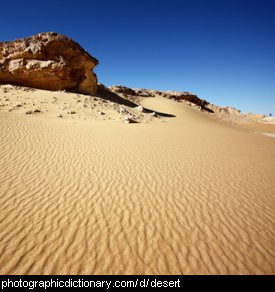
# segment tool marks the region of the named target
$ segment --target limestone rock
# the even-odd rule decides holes
[[[166,91],[161,91],[146,89],[134,89],[123,86],[118,85],[114,85],[109,88],[109,90],[113,92],[121,95],[127,97],[131,96],[132,99],[151,97],[161,96],[165,98],[172,99],[180,102],[183,101],[188,102],[197,106],[202,109],[206,109],[209,104],[208,102],[202,99],[201,99],[196,95],[189,92]]]
[[[151,97],[155,96],[149,91],[151,90],[141,89],[134,89],[124,86],[118,85],[114,85],[109,88],[112,92],[123,95],[143,97]]]
[[[62,90],[74,91],[84,94],[95,94],[97,87],[97,78],[92,69],[98,64],[98,61],[90,55],[78,44],[66,36],[55,33],[43,33],[24,39],[20,39],[10,42],[6,42],[0,43],[0,84],[10,84],[41,89],[57,91]]]
[[[141,106],[140,106],[136,107],[136,109],[137,111],[142,113],[143,111],[144,113],[144,108]]]
[[[111,91],[119,94],[128,95],[137,95],[135,90],[132,89],[124,86],[111,86],[110,89]]]
[[[127,116],[125,117],[124,118],[124,123],[129,124],[137,123],[137,121],[131,116]]]

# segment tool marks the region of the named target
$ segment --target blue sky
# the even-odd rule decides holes
[[[1,5],[0,28],[0,41],[15,39],[46,31],[54,31],[68,35],[78,42],[101,62],[96,71],[99,81],[107,85],[120,84],[131,87],[169,90],[190,91],[215,104],[236,106],[245,112],[256,112],[275,115],[275,0],[175,0],[164,1],[148,0],[136,0],[64,1],[30,1],[3,1]]]

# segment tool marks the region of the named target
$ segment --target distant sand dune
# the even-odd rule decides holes
[[[0,274],[275,274],[275,140],[224,125],[206,115],[169,100],[154,98],[143,101],[146,107],[173,114],[177,117],[164,123],[128,125],[118,122],[43,119],[39,117],[0,112]]]

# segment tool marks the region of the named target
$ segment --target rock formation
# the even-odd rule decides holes
[[[119,94],[131,96],[149,97],[154,97],[154,94],[150,93],[150,90],[142,89],[134,89],[119,85],[115,85],[108,88],[113,92]]]
[[[204,100],[199,98],[197,95],[187,92],[166,91],[162,91],[143,89],[134,89],[123,86],[111,86],[109,89],[113,92],[121,95],[127,97],[132,97],[131,101],[132,99],[133,101],[133,97],[151,97],[160,96],[178,101],[186,101],[198,106],[203,109],[207,109],[207,107],[209,104],[208,102]]]
[[[97,78],[92,69],[98,64],[98,61],[90,55],[78,44],[66,36],[55,33],[42,33],[25,39],[20,39],[10,42],[6,42],[0,43],[0,84],[10,84],[54,91],[63,90],[73,91],[85,94],[95,94],[97,89]]]

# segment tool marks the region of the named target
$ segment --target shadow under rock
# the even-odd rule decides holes
[[[206,108],[208,107],[203,106],[202,108],[201,106],[201,109],[206,111],[212,114],[215,113],[212,109]]]
[[[103,99],[108,100],[115,103],[133,108],[135,108],[139,106],[139,105],[133,102],[128,100],[113,92],[112,92],[106,88],[99,86],[96,96],[97,96]],[[161,112],[158,112],[150,109],[144,108],[144,113],[151,114],[155,113],[157,115],[161,117],[173,118],[177,117],[175,115]]]

